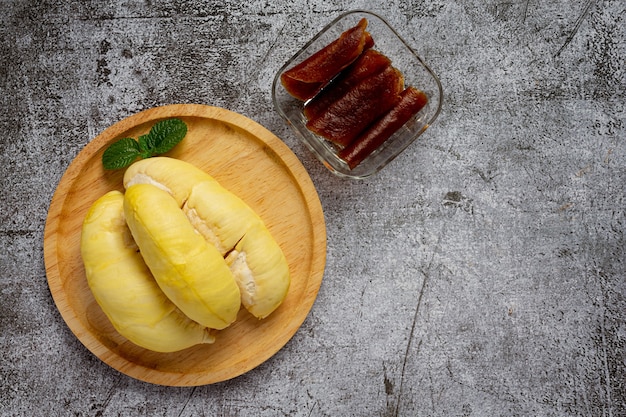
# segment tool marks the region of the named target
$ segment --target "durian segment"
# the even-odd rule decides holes
[[[141,256],[126,224],[123,208],[124,195],[118,191],[111,191],[100,198],[91,206],[83,223],[80,247],[88,284],[97,302],[116,330],[123,336],[138,346],[158,352],[175,352],[201,343],[214,343],[214,338],[208,329],[189,319],[168,299],[158,286]]]
[[[127,169],[124,178],[125,187],[140,183],[149,183],[168,191],[176,200],[196,230],[218,249],[224,256],[234,251],[228,258],[242,297],[241,301],[245,308],[258,318],[264,318],[277,308],[285,298],[290,284],[290,275],[287,261],[280,247],[274,239],[260,217],[241,199],[220,185],[213,177],[191,164],[180,160],[166,157],[154,157],[136,162]],[[233,262],[234,256],[239,257]]]
[[[226,259],[240,288],[242,303],[247,310],[257,318],[265,318],[275,310],[286,297],[290,284],[290,276],[287,262],[282,252],[266,227],[258,223],[249,228],[233,250],[229,254]]]
[[[164,157],[152,157],[137,161],[127,168],[124,175],[123,184],[126,189],[135,184],[152,184],[170,193],[174,197],[180,209],[188,198],[194,185],[206,181],[216,181],[215,179],[203,171],[188,163],[174,158]]]
[[[207,327],[215,329],[223,329],[235,321],[240,305],[240,291],[224,259],[214,246],[197,233],[174,199],[170,194],[151,184],[134,184],[125,191],[124,208],[127,223],[145,261],[160,287],[170,300],[191,319]]]
[[[210,242],[216,246],[223,256],[232,250],[250,228],[263,222],[252,209],[240,199],[224,188],[216,181],[205,181],[193,185],[190,193],[182,208],[194,228]]]

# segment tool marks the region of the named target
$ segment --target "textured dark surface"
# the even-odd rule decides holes
[[[263,1],[0,1],[0,187],[0,415],[17,416],[626,416],[626,128],[625,109],[626,6],[623,1],[431,1],[347,2],[287,0]],[[328,257],[324,281],[314,308],[298,333],[279,353],[258,368],[229,382],[195,388],[169,388],[138,382],[108,367],[86,350],[65,325],[50,296],[43,261],[43,231],[49,202],[64,170],[84,145],[109,125],[141,110],[174,102],[202,103],[225,107],[256,120],[281,137],[303,162],[318,189],[327,219]],[[359,8],[376,11],[388,20],[441,77],[446,99],[440,117],[424,136],[373,179],[351,183],[333,176],[312,157],[273,110],[270,93],[274,73],[313,35],[342,11]]]

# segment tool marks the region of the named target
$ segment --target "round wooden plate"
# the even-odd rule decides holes
[[[53,196],[46,221],[44,240],[44,256],[48,282],[54,300],[64,320],[77,337],[93,354],[118,371],[142,381],[169,386],[193,386],[209,384],[234,378],[260,365],[283,347],[303,323],[315,300],[323,277],[326,255],[326,232],[322,208],[312,181],[298,159],[283,142],[262,126],[239,114],[213,106],[180,104],[154,108],[129,117],[111,126],[89,143],[72,162],[63,176]],[[188,126],[187,136],[168,156],[188,161],[212,175],[224,186],[248,203],[262,218],[285,253],[291,271],[291,285],[284,303],[266,319],[259,321],[242,308],[235,323],[217,334],[216,343],[209,345],[200,345],[175,353],[157,353],[135,346],[116,332],[94,299],[87,284],[80,253],[80,238],[82,222],[88,209],[95,200],[111,189],[123,190],[122,179],[124,170],[106,171],[102,168],[101,154],[109,144],[123,137],[135,138],[148,132],[152,125],[160,120],[173,117],[181,118]]]

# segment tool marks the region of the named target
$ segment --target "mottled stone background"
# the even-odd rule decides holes
[[[94,1],[0,0],[0,223],[0,415],[5,416],[528,416],[626,416],[626,123],[625,116],[626,4],[622,1],[376,1],[278,0],[274,1],[128,0]],[[83,147],[107,126],[144,109],[178,102],[218,105],[251,117],[278,135],[298,156],[313,178],[325,211],[328,237],[326,274],[317,300],[302,328],[277,355],[245,375],[223,383],[195,388],[170,388],[139,382],[110,368],[86,350],[65,325],[50,296],[43,261],[43,231],[49,202],[64,170]],[[440,76],[446,96],[441,116],[425,135],[376,177],[357,183],[336,178],[315,160],[274,111],[269,90],[274,74],[308,39],[340,13],[352,9],[371,9],[387,19]]]

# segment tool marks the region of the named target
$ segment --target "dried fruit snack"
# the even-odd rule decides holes
[[[282,74],[281,81],[286,90],[293,96],[301,100],[306,101],[314,96],[335,76],[359,57],[363,50],[373,45],[371,35],[365,31],[367,24],[366,19],[362,19],[358,25],[342,33],[340,37],[304,61]]]
[[[383,144],[389,137],[409,120],[412,116],[420,111],[426,104],[428,99],[425,93],[413,87],[407,87],[400,95],[400,101],[388,112],[374,123],[369,128],[347,147],[343,149],[339,152],[339,156],[349,164],[350,168],[354,168],[359,164],[369,155]]]
[[[282,74],[281,81],[287,92],[295,98],[305,101],[303,113],[307,120],[306,127],[312,132],[333,143],[338,149],[338,155],[352,170],[385,143],[390,137],[427,104],[428,98],[426,94],[412,86],[405,88],[403,74],[393,66],[391,60],[379,51],[374,50],[374,38],[365,30],[368,23],[366,18],[362,18],[357,25],[345,31],[336,39],[305,60]]]
[[[355,179],[364,179],[378,172],[402,152],[431,126],[441,111],[443,100],[443,91],[439,78],[385,19],[372,12],[361,10],[342,13],[329,23],[287,61],[275,75],[272,86],[272,99],[276,110],[303,143],[325,167],[337,176]],[[332,59],[332,55],[321,53],[357,29],[366,31],[370,38],[359,56],[335,74],[326,74],[327,82],[323,81],[315,88],[321,87],[313,96],[304,100],[298,98],[285,78],[296,69],[309,65],[321,56]],[[389,95],[383,99],[374,95],[376,101],[395,104],[380,114],[377,106],[357,100],[350,100],[350,96],[373,81],[368,79],[382,73],[387,67],[394,67],[402,76],[404,84],[396,94],[391,90],[380,95]],[[411,97],[415,90],[420,91],[420,101],[425,98],[426,104],[406,119],[406,112],[418,106],[400,105],[402,92],[410,87]],[[366,114],[367,107],[375,109],[376,118],[353,116]],[[361,140],[370,136],[374,131],[376,139]],[[309,67],[310,72],[315,73],[315,69]],[[351,157],[346,156],[351,148]],[[360,122],[352,124],[355,118]],[[325,63],[331,68],[333,63]],[[406,120],[402,125],[398,120]],[[345,132],[352,133],[344,137]]]
[[[318,94],[306,103],[303,111],[305,116],[310,120],[319,116],[327,107],[340,98],[351,88],[367,78],[383,71],[391,65],[391,60],[376,50],[368,49],[352,64],[333,82],[333,88],[324,89]]]
[[[364,128],[394,106],[399,99],[399,95],[404,85],[402,74],[395,67],[387,67],[384,71],[361,81],[332,103],[317,117],[307,122],[307,127],[312,131],[326,138],[341,147],[348,146],[360,133]]]

